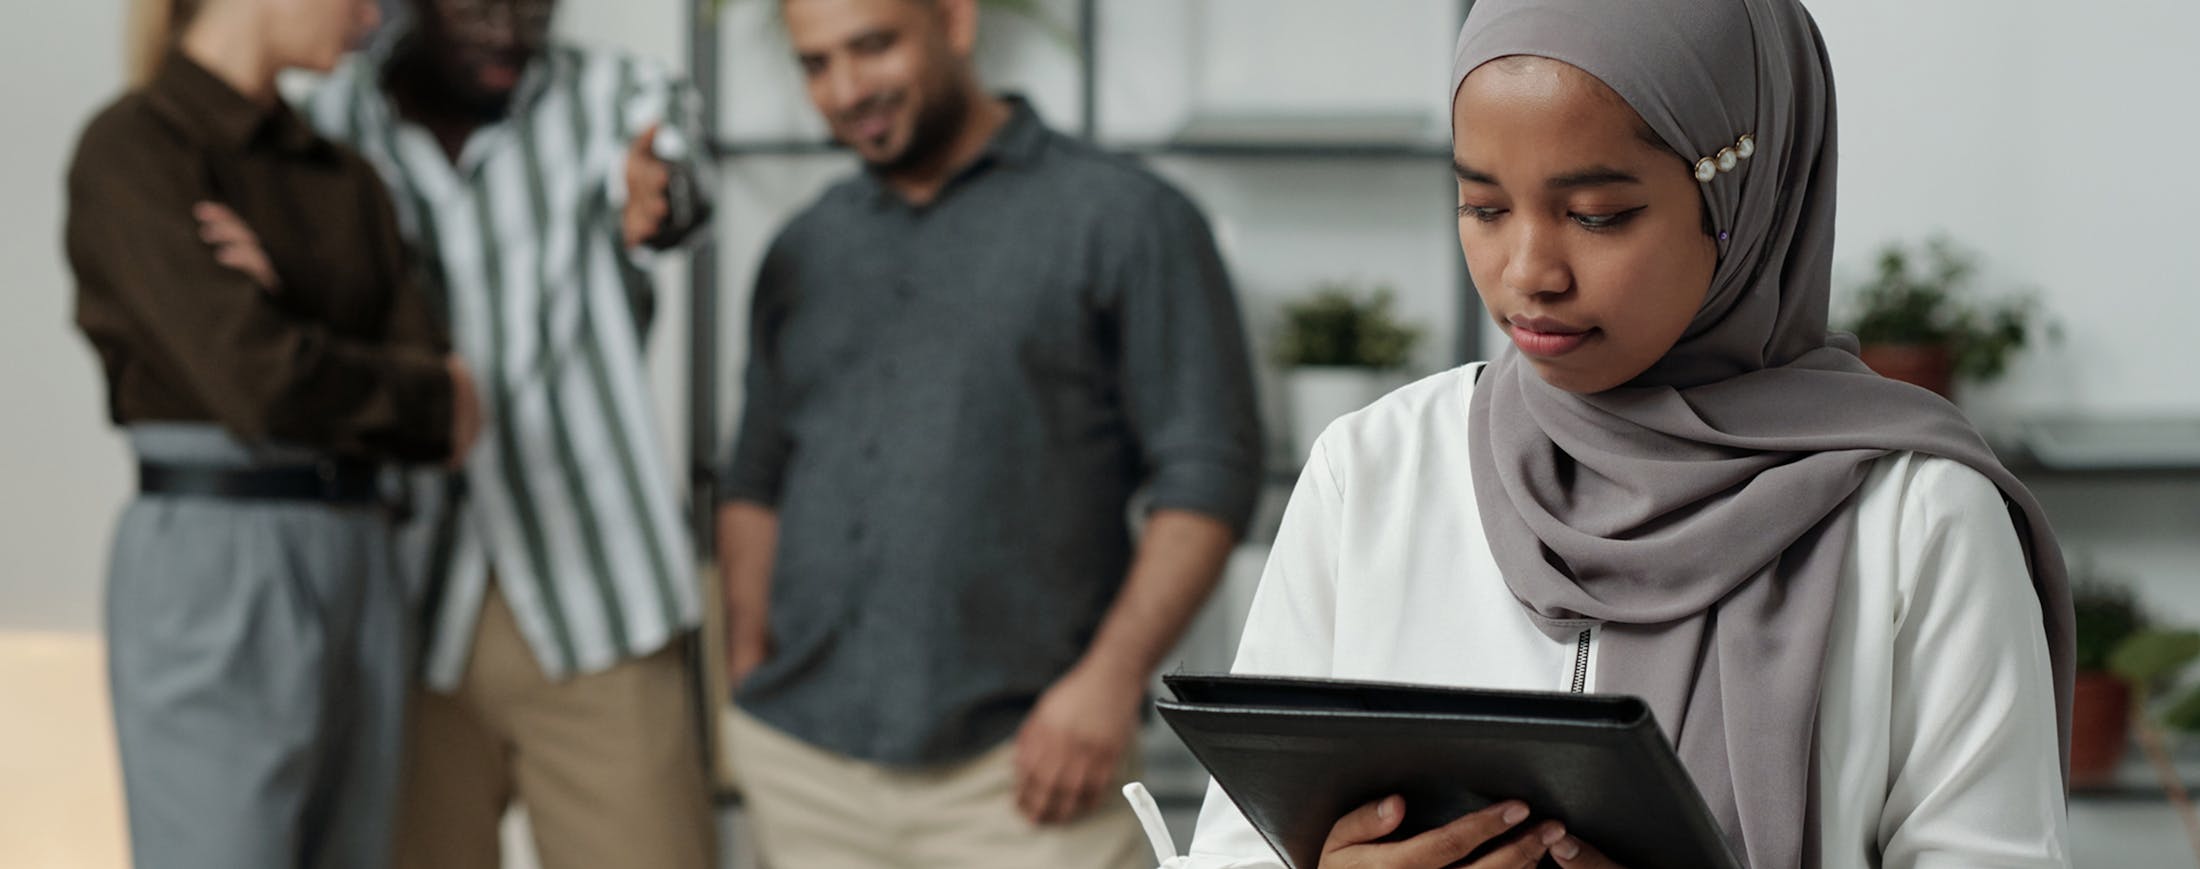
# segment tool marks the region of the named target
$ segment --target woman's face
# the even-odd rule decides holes
[[[1645,372],[1675,345],[1705,300],[1717,263],[1717,244],[1705,231],[1701,194],[1689,163],[1657,144],[1638,114],[1601,81],[1571,64],[1535,57],[1507,57],[1482,65],[1465,79],[1454,100],[1454,155],[1458,178],[1459,234],[1468,269],[1487,310],[1544,380],[1571,393],[1595,393],[1624,384]]]
[[[262,0],[267,33],[270,37],[275,58],[281,66],[324,72],[334,69],[344,55],[371,33],[381,20],[376,0]]]

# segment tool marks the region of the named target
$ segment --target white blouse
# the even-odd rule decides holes
[[[1877,461],[1853,503],[1858,516],[1835,608],[1818,714],[1823,867],[2067,867],[2066,813],[2049,664],[2040,610],[2018,541],[1998,490],[1980,474],[1951,460],[1904,453]],[[1484,536],[1471,481],[1467,419],[1476,366],[1466,366],[1412,384],[1331,425],[1316,444],[1294,492],[1248,617],[1234,669],[1239,672],[1533,690],[1570,690],[1576,668],[1577,642],[1555,641],[1537,629],[1504,584]],[[1281,865],[1224,794],[1211,784],[1188,857],[1168,860],[1169,869],[1249,869]],[[1596,636],[1592,635],[1587,666],[1594,692]]]

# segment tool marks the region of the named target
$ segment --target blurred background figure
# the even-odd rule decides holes
[[[380,867],[388,864],[410,646],[403,585],[393,570],[390,530],[377,490],[379,463],[454,459],[468,446],[480,422],[465,366],[448,356],[405,264],[388,196],[364,160],[317,135],[278,99],[274,81],[284,68],[329,69],[378,16],[369,0],[146,0],[141,85],[102,110],[83,133],[68,179],[67,251],[78,280],[76,319],[104,365],[112,421],[125,427],[140,464],[140,493],[123,514],[111,552],[106,614],[111,686],[138,867]]]
[[[2200,196],[2200,175],[2165,172],[2200,131],[2200,114],[2160,110],[2200,76],[2200,54],[2186,50],[2200,4],[2155,4],[2148,17],[2073,14],[2055,4],[1887,4],[1806,0],[1842,73],[1841,175],[1832,324],[1885,349],[1956,365],[1953,398],[2043,502],[2080,578],[2078,607],[2114,630],[2080,630],[2087,685],[2130,686],[2105,669],[2115,649],[2199,625],[2200,392],[2192,389],[2200,259],[2190,255],[2193,221],[2167,205]],[[1209,604],[1165,667],[1227,667],[1292,483],[1301,478],[1307,435],[1396,385],[1478,358],[1497,344],[1460,257],[1444,88],[1467,0],[1342,4],[1327,0],[976,0],[983,9],[973,60],[989,88],[1014,90],[1054,131],[1135,156],[1192,200],[1211,223],[1254,348],[1269,449],[1261,502]],[[0,296],[0,390],[15,411],[0,426],[0,697],[0,867],[125,866],[125,816],[107,682],[102,600],[115,516],[138,489],[127,431],[108,422],[102,364],[70,322],[75,285],[59,235],[78,132],[125,86],[124,3],[26,3],[0,34],[0,98],[14,122],[1,169],[0,258],[16,291]],[[776,230],[858,166],[808,99],[779,0],[559,0],[552,33],[688,72],[713,126],[687,145],[710,164],[716,211],[704,233],[712,257],[662,256],[645,388],[660,458],[688,454],[687,471],[720,463],[744,398],[734,381],[749,356],[748,293]],[[2070,843],[2075,866],[2152,866],[2192,859],[2183,821],[2139,746],[2153,745],[2190,780],[2200,765],[2200,739],[2129,739],[2126,724],[2165,727],[2160,714],[2130,718],[2130,695],[2101,691],[2102,726],[2076,732]],[[1143,776],[1185,842],[1208,779],[1161,724],[1141,729]],[[748,869],[740,808],[721,800],[729,866]],[[480,232],[475,211],[431,207],[437,237]],[[545,519],[547,545],[566,563],[586,563],[578,538]],[[503,864],[532,866],[523,823],[507,823]],[[2031,340],[2013,351],[2003,314],[2027,299]],[[403,155],[442,148],[424,128],[399,135]],[[555,441],[527,444],[530,469],[557,464]],[[554,163],[563,139],[537,126],[537,152]],[[896,371],[913,383],[951,374],[913,362]],[[508,325],[504,342],[517,354],[538,332]],[[543,517],[569,493],[537,484]],[[669,493],[684,488],[679,469],[657,465]],[[466,248],[454,245],[420,263],[454,263]],[[543,371],[573,370],[586,356],[562,356]],[[316,222],[343,205],[329,200],[305,211]],[[416,205],[394,198],[403,229]],[[675,570],[705,569],[690,550]]]
[[[325,133],[357,146],[380,170],[397,202],[406,236],[434,277],[458,350],[481,372],[488,423],[482,446],[461,474],[437,486],[405,548],[425,574],[426,687],[416,695],[399,838],[399,867],[489,867],[499,862],[498,825],[510,803],[525,805],[545,866],[686,869],[711,865],[714,848],[686,648],[700,613],[691,550],[656,432],[641,355],[654,307],[645,249],[671,247],[703,222],[706,209],[693,158],[701,143],[689,90],[656,64],[552,42],[553,0],[416,0],[374,48],[344,65],[312,95],[309,114]]]
[[[1260,433],[1245,343],[1230,283],[1202,214],[1182,193],[1143,169],[1048,128],[1022,97],[988,94],[971,63],[979,19],[974,0],[787,0],[780,7],[814,107],[865,166],[795,217],[775,240],[757,278],[741,432],[721,482],[720,543],[729,599],[730,670],[740,683],[728,747],[767,864],[779,867],[1128,867],[1148,858],[1137,823],[1116,792],[1136,765],[1145,684],[1208,595],[1251,514],[1260,480]],[[1144,489],[1146,514],[1135,552],[1126,519],[1132,493]]]

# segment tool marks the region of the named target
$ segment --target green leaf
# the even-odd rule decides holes
[[[1390,370],[1407,365],[1413,348],[1422,336],[1422,329],[1399,321],[1391,311],[1395,294],[1386,286],[1363,292],[1345,284],[1325,284],[1309,296],[1287,305],[1276,348],[1279,363],[1285,366],[1347,366]]]
[[[2193,690],[2185,693],[2174,701],[2160,717],[2163,724],[2172,729],[2185,732],[2200,732],[2200,690]]]
[[[2130,589],[2126,586],[2098,580],[2080,580],[2072,588],[2075,629],[2076,666],[2079,671],[2099,671],[2108,669],[2110,656],[2123,642],[2145,625],[2145,620]]]
[[[2109,664],[2110,670],[2136,686],[2150,686],[2172,677],[2193,661],[2200,658],[2200,632],[2154,630],[2137,633],[2118,646],[2110,656]]]

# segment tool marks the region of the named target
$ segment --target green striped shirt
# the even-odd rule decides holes
[[[463,496],[426,504],[403,555],[424,580],[428,683],[444,691],[457,686],[469,656],[474,625],[492,573],[543,668],[553,679],[591,672],[655,651],[699,622],[698,587],[673,483],[649,405],[642,342],[653,292],[639,255],[623,248],[620,225],[627,144],[651,123],[664,122],[658,152],[700,142],[692,93],[662,69],[624,57],[559,48],[528,68],[505,120],[474,132],[454,165],[426,129],[400,119],[378,84],[385,52],[364,53],[343,65],[312,95],[305,112],[324,133],[355,148],[377,166],[396,201],[403,230],[443,294],[454,344],[476,375],[487,424],[464,473]]]

